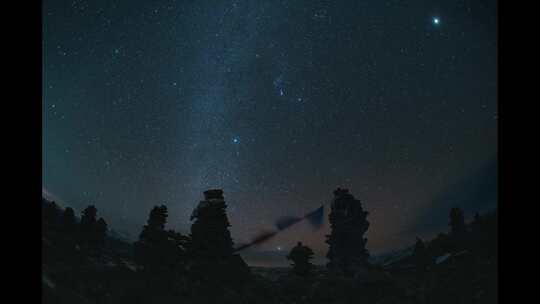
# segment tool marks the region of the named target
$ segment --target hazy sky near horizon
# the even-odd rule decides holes
[[[44,195],[80,210],[93,203],[112,228],[137,237],[153,205],[166,204],[169,209],[169,227],[188,234],[191,212],[209,188],[223,188],[234,242],[243,243],[263,229],[270,229],[278,216],[302,215],[331,200],[335,187],[347,187],[369,213],[368,249],[374,254],[413,244],[416,236],[428,237],[447,229],[447,218],[450,207],[461,206],[468,216],[494,208],[497,200],[497,36],[496,1],[129,1],[125,0],[66,1],[43,1],[42,172]],[[320,262],[328,249],[323,239],[329,228],[327,223],[316,232],[303,222],[265,244],[244,254],[248,262],[273,264],[272,253],[280,257],[299,240],[313,247]]]

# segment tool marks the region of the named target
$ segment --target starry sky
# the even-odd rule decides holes
[[[43,0],[42,57],[42,195],[79,210],[93,203],[112,228],[136,238],[153,205],[166,204],[169,208],[169,227],[188,234],[191,213],[207,188],[223,188],[235,243],[245,242],[263,229],[270,229],[278,216],[302,215],[330,201],[337,186],[348,188],[369,213],[368,248],[373,255],[413,244],[416,236],[427,238],[447,229],[447,218],[450,207],[461,206],[468,217],[497,207],[497,1],[277,1],[143,1],[123,0],[65,1]],[[317,263],[324,263],[328,222],[319,231],[302,222],[261,246],[242,252],[247,262],[254,265],[288,264],[282,256],[300,240],[314,249]]]

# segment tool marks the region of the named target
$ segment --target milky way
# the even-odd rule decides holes
[[[189,216],[207,188],[223,188],[235,243],[242,243],[272,225],[280,216],[300,216],[331,200],[335,187],[348,187],[369,213],[368,249],[374,254],[413,244],[415,236],[428,237],[447,229],[446,217],[451,206],[461,206],[468,216],[496,207],[497,73],[496,4],[483,1],[214,1],[47,1],[43,3],[43,195],[53,196],[78,210],[93,203],[113,228],[137,237],[152,205],[165,203],[170,209],[169,227],[189,233]],[[327,222],[320,231],[303,224],[246,253],[247,260],[262,263],[287,263],[281,256],[300,240],[313,247],[321,264],[327,248],[323,239],[328,230]]]

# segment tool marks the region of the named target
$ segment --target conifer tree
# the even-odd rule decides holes
[[[78,226],[76,221],[75,216],[74,210],[70,207],[66,207],[64,211],[61,216],[60,223],[60,230],[63,237],[63,249],[66,253],[66,255],[71,255],[75,254],[75,250],[77,241],[76,236],[77,236]]]
[[[465,223],[463,211],[459,208],[452,208],[450,212],[450,222],[449,224],[451,228],[451,233],[454,235],[458,235],[464,232],[465,230]]]
[[[71,235],[75,232],[76,228],[76,222],[74,210],[70,207],[66,207],[62,215],[61,221],[61,225],[62,229],[66,234]]]
[[[45,202],[45,203],[42,210],[43,224],[44,224],[50,228],[56,228],[58,225],[58,216],[60,212],[60,210],[58,206],[54,201],[51,202]]]
[[[147,282],[148,293],[152,295],[158,295],[176,290],[175,287],[185,288],[185,286],[173,286],[178,283],[177,278],[185,273],[186,252],[186,247],[189,241],[187,237],[173,230],[165,230],[168,216],[168,211],[166,205],[154,206],[149,215],[146,226],[144,225],[138,239],[135,243],[135,259],[138,264],[144,268],[139,272],[143,277],[143,281]]]
[[[94,205],[90,205],[82,211],[80,224],[79,227],[79,238],[82,249],[86,252],[91,254],[95,253],[96,249],[96,235],[96,225],[97,209]]]
[[[167,234],[165,230],[168,214],[167,208],[164,204],[160,206],[155,206],[151,211],[147,223],[140,234],[139,239],[135,244],[135,256],[138,262],[147,270],[154,270],[161,265],[160,254],[167,246]]]
[[[100,253],[103,248],[105,243],[105,239],[107,234],[107,225],[104,219],[103,218],[99,218],[95,225],[95,229],[94,236],[95,238],[94,243],[96,247],[96,248]]]
[[[245,281],[249,274],[249,268],[238,254],[234,254],[233,243],[228,227],[231,227],[226,214],[226,204],[224,200],[222,190],[217,189],[204,191],[205,199],[198,204],[191,217],[194,221],[191,227],[189,254],[193,259],[191,275],[198,280],[207,284],[214,284],[218,282],[233,288],[239,287]]]
[[[429,257],[428,257],[426,248],[424,243],[423,240],[417,237],[413,253],[413,259],[418,271],[421,272],[425,271],[428,265],[429,261]]]
[[[97,218],[97,209],[94,205],[90,205],[84,209],[81,216],[81,226],[85,228],[83,229],[87,229],[86,227],[93,227],[93,226],[97,221],[96,216]],[[92,229],[88,228],[88,231]]]
[[[314,253],[311,248],[306,246],[302,245],[302,242],[298,242],[296,246],[292,248],[290,252],[286,258],[292,261],[293,272],[299,275],[304,276],[309,274],[313,268],[313,264],[310,262],[313,257]]]
[[[329,220],[331,227],[331,234],[327,236],[327,242],[330,246],[326,257],[330,260],[327,266],[329,269],[346,275],[353,275],[359,270],[367,266],[368,262],[369,254],[366,248],[367,238],[363,237],[369,227],[369,223],[367,219],[368,212],[363,210],[361,203],[351,195],[347,189],[338,188],[334,192],[334,198],[331,205],[331,212],[329,215]]]
[[[191,227],[191,244],[193,252],[203,257],[217,258],[230,256],[233,252],[233,243],[229,229],[230,225],[226,213],[226,204],[223,198],[223,190],[209,190],[204,192],[205,200],[200,202],[190,218],[195,221]]]

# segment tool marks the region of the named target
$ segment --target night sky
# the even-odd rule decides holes
[[[209,188],[223,188],[234,242],[243,243],[284,215],[302,215],[331,200],[336,186],[348,188],[369,213],[368,248],[373,255],[413,244],[416,236],[428,238],[448,229],[448,212],[453,205],[463,208],[467,216],[493,209],[497,204],[497,13],[495,1],[185,1],[43,1],[42,168],[43,195],[78,211],[93,203],[112,228],[136,238],[153,205],[166,204],[169,208],[169,227],[188,234],[191,212]],[[243,253],[248,263],[269,265],[288,264],[282,256],[299,240],[314,248],[320,264],[328,248],[324,242],[328,227],[315,231],[303,222],[263,245]]]

